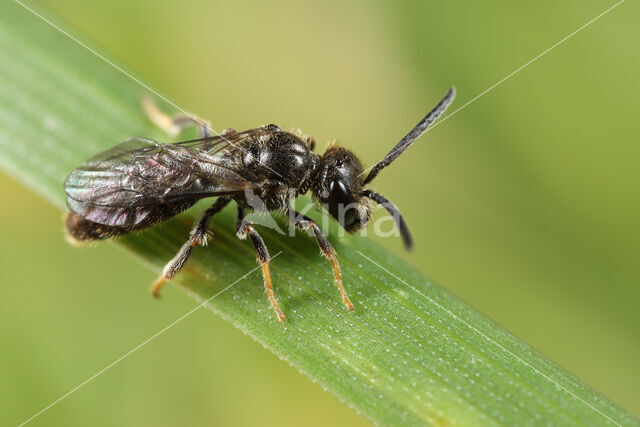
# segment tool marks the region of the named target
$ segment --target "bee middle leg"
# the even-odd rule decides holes
[[[336,252],[325,235],[314,220],[294,210],[289,210],[288,216],[293,225],[303,230],[311,229],[312,230],[323,255],[329,260],[332,266],[335,281],[341,296],[343,302],[349,311],[355,308],[349,299],[342,283],[342,276],[339,263],[336,256]]]
[[[199,245],[204,246],[208,243],[208,237],[207,233],[209,221],[211,217],[222,210],[231,200],[231,198],[225,197],[220,197],[214,202],[212,206],[205,211],[203,213],[190,232],[189,239],[182,246],[177,253],[165,266],[161,275],[151,286],[151,291],[154,297],[158,298],[161,289],[165,283],[176,275],[179,270],[183,267],[190,256],[195,246]]]
[[[238,210],[238,215],[236,223],[237,238],[244,239],[249,236],[255,249],[257,260],[261,267],[263,276],[264,286],[271,306],[275,312],[278,321],[282,322],[285,320],[285,316],[279,307],[274,291],[271,278],[269,262],[270,258],[267,248],[263,240],[252,224],[244,219],[244,210],[239,205]]]

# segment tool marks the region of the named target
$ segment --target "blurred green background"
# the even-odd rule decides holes
[[[375,188],[392,199],[405,215],[415,235],[416,251],[405,254],[397,237],[378,240],[412,262],[425,273],[631,412],[640,416],[640,309],[640,232],[639,169],[640,53],[637,3],[629,0],[436,128],[376,180]],[[211,119],[214,128],[247,128],[270,122],[298,127],[315,136],[322,150],[325,141],[335,137],[358,153],[367,166],[378,160],[454,83],[458,90],[457,108],[615,3],[602,1],[479,2],[369,1],[286,2],[212,2],[189,0],[181,2],[40,0],[27,2],[187,110]],[[60,213],[6,175],[0,175],[3,203],[0,213],[0,329],[3,343],[0,355],[0,424],[23,421],[193,307],[194,301],[170,285],[161,304],[153,301],[146,292],[154,274],[110,243],[80,250],[65,244]],[[199,311],[34,421],[33,425],[363,425],[367,422],[320,388],[210,312]]]

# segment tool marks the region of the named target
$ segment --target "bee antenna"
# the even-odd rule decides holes
[[[382,195],[368,190],[364,190],[361,195],[369,198],[377,203],[387,210],[389,214],[393,217],[399,230],[406,249],[411,251],[413,244],[411,234],[405,221],[402,215],[396,206],[392,202]]]
[[[455,87],[452,86],[444,97],[418,124],[396,144],[396,146],[378,163],[373,167],[363,183],[366,184],[370,182],[377,176],[380,171],[386,167],[401,155],[416,139],[420,137],[437,118],[439,118],[451,103],[455,97],[456,93]]]

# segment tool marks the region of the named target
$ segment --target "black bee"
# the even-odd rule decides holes
[[[293,225],[303,230],[312,230],[323,254],[331,263],[335,279],[343,301],[350,311],[353,307],[343,287],[340,268],[333,248],[315,221],[293,210],[293,200],[310,189],[312,195],[346,231],[352,233],[366,226],[371,216],[371,201],[380,204],[394,217],[406,247],[410,249],[412,242],[408,228],[398,209],[382,195],[364,188],[382,170],[402,154],[445,110],[455,97],[455,91],[452,87],[444,97],[366,176],[359,160],[351,151],[331,143],[322,156],[313,152],[314,140],[299,133],[285,131],[273,124],[241,132],[230,129],[217,136],[208,136],[206,122],[193,116],[167,116],[147,101],[145,105],[148,114],[155,123],[176,134],[187,126],[198,125],[202,137],[195,140],[166,144],[143,138],[135,137],[93,157],[71,173],[65,183],[69,213],[65,221],[70,237],[83,241],[109,238],[156,225],[186,210],[202,198],[217,197],[216,201],[205,211],[194,225],[186,242],[164,268],[161,276],[152,286],[152,293],[157,296],[163,284],[177,273],[188,259],[194,247],[207,245],[209,219],[233,200],[238,208],[236,228],[238,238],[251,238],[263,275],[265,290],[279,321],[286,319],[278,306],[271,282],[268,250],[253,224],[244,219],[246,210],[285,210]]]

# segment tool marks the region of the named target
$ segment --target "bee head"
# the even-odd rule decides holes
[[[345,230],[352,233],[362,228],[368,223],[371,211],[369,200],[361,195],[363,183],[362,175],[363,169],[359,160],[351,151],[331,143],[321,158],[317,175],[312,189],[314,197]]]
[[[383,207],[393,218],[398,227],[406,248],[411,250],[412,242],[410,232],[404,219],[397,207],[383,195],[363,188],[368,184],[385,168],[393,162],[419,137],[425,132],[434,121],[438,119],[451,103],[455,97],[455,88],[451,87],[439,103],[394,146],[383,159],[371,168],[366,178],[362,179],[363,170],[360,162],[353,153],[332,143],[328,147],[321,159],[319,170],[314,180],[313,191],[315,197],[328,211],[348,232],[352,233],[366,226],[371,216],[371,201]]]

